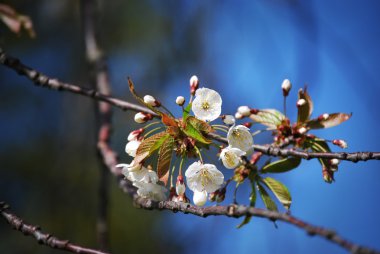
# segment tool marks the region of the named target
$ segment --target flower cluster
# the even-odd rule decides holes
[[[138,112],[135,116],[136,123],[145,124],[142,128],[132,131],[129,135],[125,150],[133,159],[129,164],[121,164],[117,165],[125,177],[130,180],[137,189],[137,194],[142,197],[158,201],[169,200],[180,202],[188,202],[186,195],[186,185],[193,194],[193,203],[198,206],[203,206],[208,200],[219,202],[223,201],[227,187],[232,180],[236,182],[235,194],[238,187],[248,179],[252,188],[250,199],[250,205],[255,207],[256,197],[258,192],[268,210],[277,210],[277,206],[268,193],[270,191],[287,210],[291,204],[291,197],[287,188],[281,182],[265,175],[269,173],[279,173],[286,172],[295,168],[300,164],[301,159],[292,157],[280,159],[273,162],[269,159],[260,168],[257,164],[263,154],[254,152],[253,137],[265,131],[272,131],[274,138],[273,146],[322,152],[329,152],[328,141],[343,148],[348,145],[342,140],[327,141],[308,133],[311,129],[326,128],[334,126],[350,118],[350,115],[339,113],[329,114],[325,113],[314,119],[310,119],[313,108],[313,104],[306,90],[300,89],[297,102],[298,114],[296,123],[291,124],[286,115],[274,109],[255,109],[248,106],[239,106],[235,115],[222,115],[222,99],[219,93],[214,90],[199,86],[200,82],[196,76],[192,76],[190,80],[190,98],[185,106],[186,100],[184,96],[178,96],[175,101],[182,109],[182,116],[177,118],[159,101],[149,94],[141,97],[136,93],[133,82],[129,80],[130,91],[138,101],[153,112]],[[235,169],[232,178],[226,179],[223,173],[213,164],[204,162],[202,154],[209,150],[212,145],[219,148],[219,158],[223,166],[228,169]],[[338,168],[339,160],[320,159],[324,181],[332,182],[333,174]],[[281,86],[284,98],[284,107],[292,85],[290,81],[285,79]],[[220,145],[209,138],[216,135],[225,135],[228,143]],[[250,129],[253,123],[259,123],[268,127],[263,130],[257,130],[252,133]],[[252,121],[237,125],[238,120],[247,118]],[[155,121],[153,116],[158,116],[161,121]],[[187,168],[182,175],[182,168],[188,164]],[[171,194],[166,195],[168,188]],[[154,164],[157,170],[152,170]],[[248,222],[248,217],[242,225]],[[175,174],[177,179],[174,185]]]

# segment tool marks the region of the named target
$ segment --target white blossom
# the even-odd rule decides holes
[[[147,182],[149,183],[143,182],[134,182],[133,185],[138,188],[137,193],[139,196],[144,198],[151,199],[157,201],[163,201],[167,199],[167,198],[166,194],[167,190],[164,186],[159,185],[155,183]]]
[[[220,116],[221,112],[222,100],[220,94],[215,91],[211,89],[205,88],[201,88],[197,90],[195,94],[195,98],[192,104],[192,110],[194,113],[195,117],[201,120],[206,121],[212,121],[216,119]]]
[[[130,141],[126,144],[125,151],[127,154],[133,157],[137,156],[136,155],[137,150],[141,143],[142,142],[137,140],[134,140]]]
[[[133,161],[129,164],[119,164],[115,166],[118,167],[122,167],[122,174],[127,177],[127,175],[130,173],[128,172],[133,172],[138,171],[142,168],[142,164],[136,163]]]
[[[235,124],[235,118],[231,115],[224,115],[223,120],[224,123],[228,125],[232,125]]]
[[[243,125],[238,125],[230,128],[228,132],[227,137],[228,142],[231,147],[237,148],[245,152],[250,152],[248,151],[252,150],[253,144],[253,138],[251,133],[250,132],[249,128]]]
[[[125,177],[129,180],[133,182],[157,183],[158,181],[158,177],[156,172],[147,168],[142,166],[142,167],[139,168],[141,169],[130,171],[130,167],[123,167],[122,172]]]
[[[222,159],[223,164],[226,168],[231,169],[235,168],[240,164],[241,160],[241,156],[245,155],[246,153],[238,148],[234,148],[230,146],[229,146],[221,150],[220,157],[221,161]]]
[[[238,112],[235,113],[235,118],[238,119],[242,119],[243,117],[243,115]]]
[[[206,191],[194,191],[193,200],[194,204],[197,206],[201,206],[205,205],[206,201],[207,201],[207,197],[208,195]]]
[[[298,129],[298,133],[302,135],[306,133],[307,132],[307,128],[303,127],[302,127]]]
[[[207,191],[205,192],[210,193],[220,188],[223,183],[224,179],[224,175],[217,169],[215,165],[211,164],[203,164],[199,162],[195,162],[189,166],[185,173],[187,184],[190,190],[195,191]]]
[[[185,98],[182,96],[178,96],[176,99],[176,104],[180,106],[184,105],[185,101]]]
[[[237,112],[241,114],[242,116],[247,117],[250,115],[250,111],[251,111],[249,107],[247,106],[240,106],[237,111]]]

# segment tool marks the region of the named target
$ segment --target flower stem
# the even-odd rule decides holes
[[[147,132],[144,136],[144,138],[145,138],[152,133],[160,129],[165,128],[164,126],[160,126],[160,127],[155,128]]]
[[[185,159],[186,158],[182,157],[180,163],[179,172],[179,176],[183,175],[182,174],[182,169],[183,163]]]
[[[146,129],[150,127],[151,126],[161,123],[160,121],[154,121],[156,122],[152,122],[144,126],[143,129]]]
[[[199,156],[201,162],[203,165],[203,159],[200,151],[198,147],[196,146],[194,146],[194,147],[196,151]]]

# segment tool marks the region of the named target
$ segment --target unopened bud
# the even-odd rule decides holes
[[[202,192],[195,191],[193,197],[193,201],[196,206],[202,206],[206,203],[207,199],[207,192],[205,191],[200,191]]]
[[[286,96],[288,95],[290,90],[291,90],[292,85],[290,81],[288,79],[284,79],[281,86],[282,87],[283,95]]]
[[[325,168],[323,168],[322,172],[324,181],[328,183],[332,183],[334,180],[333,173],[332,171]]]
[[[249,128],[253,125],[252,124],[251,122],[245,122],[247,123],[243,123],[242,125],[248,128]]]
[[[185,98],[182,96],[178,96],[176,99],[176,104],[180,106],[183,106],[185,102]]]
[[[141,135],[144,131],[144,129],[142,128],[135,130],[131,132],[130,133],[128,136],[128,141],[137,140],[139,139]]]
[[[247,106],[240,106],[237,111],[239,113],[243,116],[246,117],[247,117],[251,114],[250,110],[251,111],[249,107]]]
[[[306,100],[304,99],[299,99],[297,102],[297,107],[300,107],[306,104]]]
[[[256,152],[252,154],[250,161],[250,163],[254,165],[258,162],[262,155],[262,153],[260,152]]]
[[[186,188],[183,177],[184,176],[180,175],[177,177],[176,186],[176,192],[178,196],[179,194],[179,196],[184,194],[186,190]]]
[[[336,139],[332,141],[333,144],[338,146],[344,149],[348,147],[347,143],[343,140],[337,139]]]
[[[151,106],[156,107],[160,106],[161,104],[160,102],[156,100],[153,96],[149,95],[145,95],[144,98],[143,97],[145,103]]]
[[[222,118],[223,122],[228,125],[231,125],[235,124],[235,118],[231,115],[223,115]]]
[[[140,123],[144,123],[153,118],[151,114],[140,112],[136,114],[135,114],[134,118],[135,122]]]
[[[235,113],[235,118],[238,119],[242,119],[243,117],[243,115],[238,112]]]
[[[302,135],[306,133],[307,132],[307,128],[303,127],[302,127],[298,129],[298,133]]]
[[[199,85],[199,81],[197,76],[195,75],[193,75],[190,79],[190,91],[191,95],[195,95],[195,91],[198,89]]]
[[[341,160],[335,158],[330,160],[330,165],[335,166],[339,165],[340,161]]]

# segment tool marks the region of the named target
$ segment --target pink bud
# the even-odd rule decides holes
[[[143,99],[145,103],[151,106],[156,107],[158,107],[162,104],[152,96],[150,95],[145,95]]]
[[[282,83],[281,88],[282,86],[283,95],[286,96],[288,95],[290,90],[291,90],[292,85],[290,81],[287,79],[285,79]]]
[[[337,139],[336,139],[332,141],[333,144],[338,146],[344,149],[348,147],[347,143],[343,140]]]
[[[299,99],[297,102],[297,107],[300,107],[306,104],[306,100],[304,99]]]
[[[128,141],[137,140],[139,139],[141,135],[144,131],[144,129],[142,128],[135,130],[131,132],[130,133],[128,136]]]
[[[140,123],[144,123],[154,118],[153,117],[151,114],[147,113],[140,112],[136,114],[135,115],[134,120],[136,121],[134,122]]]
[[[183,177],[184,176],[180,175],[177,177],[176,186],[176,191],[177,195],[181,196],[182,195],[185,193],[186,189],[186,188]]]
[[[242,116],[247,117],[252,113],[250,111],[252,110],[247,106],[240,106],[237,111],[237,112],[241,114]]]
[[[190,91],[191,95],[195,95],[195,91],[198,89],[199,85],[199,81],[197,76],[195,75],[193,75],[190,79]]]

